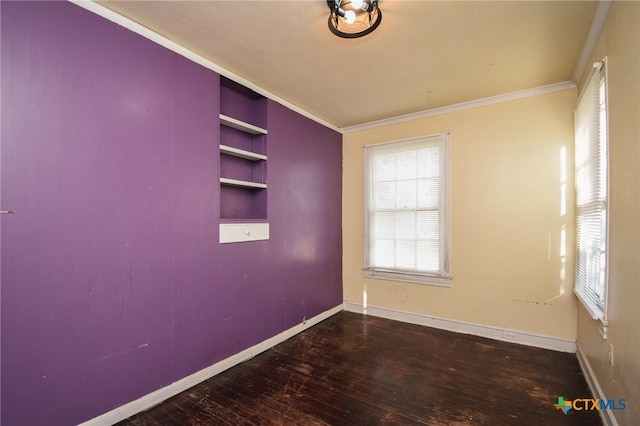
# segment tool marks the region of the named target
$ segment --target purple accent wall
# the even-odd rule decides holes
[[[121,27],[67,2],[1,2],[1,128],[0,197],[2,209],[16,210],[17,215],[1,215],[1,420],[3,425],[69,425],[85,421],[156,390],[287,329],[342,302],[341,261],[341,135],[268,100],[269,207],[270,241],[219,245],[218,236],[220,187],[218,153],[219,76]]]

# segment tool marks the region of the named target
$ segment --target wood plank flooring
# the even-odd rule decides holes
[[[554,407],[560,395],[569,400],[592,397],[582,375],[575,355],[534,348],[346,312],[341,312],[291,339],[176,396],[153,408],[124,421],[118,425],[140,426],[149,425],[432,425],[602,425],[598,412],[570,410],[566,415]]]

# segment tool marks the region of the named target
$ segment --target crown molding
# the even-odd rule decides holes
[[[571,80],[576,84],[579,84],[582,77],[595,48],[595,46],[603,28],[613,0],[601,0],[599,3],[581,52],[580,56],[578,60]]]
[[[503,94],[436,108],[375,121],[343,128],[343,133],[347,133],[369,129],[388,125],[401,123],[418,119],[440,115],[479,107],[531,97],[576,88],[576,84],[571,81],[557,83]]]
[[[338,132],[343,133],[340,128],[291,103],[269,91],[264,89],[206,58],[182,46],[146,27],[128,18],[123,16],[112,10],[91,0],[68,0],[72,3],[123,27],[180,55],[200,65],[236,82],[270,99],[275,101],[292,110],[322,125]]]

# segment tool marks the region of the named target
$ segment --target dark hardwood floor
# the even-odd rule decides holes
[[[124,421],[118,425],[370,425],[386,424],[407,425],[602,425],[597,411],[570,411],[565,415],[554,407],[560,395],[567,400],[591,397],[575,355],[524,346],[345,312],[341,312],[291,339],[176,396],[153,408]]]

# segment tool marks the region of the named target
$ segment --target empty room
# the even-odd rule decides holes
[[[640,425],[640,1],[479,1],[325,0],[277,1],[1,1],[0,6],[0,423],[4,426],[121,425]]]

